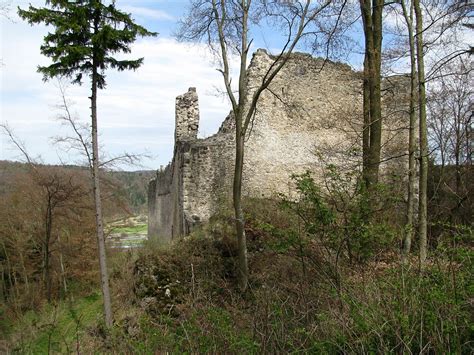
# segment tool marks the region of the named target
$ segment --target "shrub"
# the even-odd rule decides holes
[[[345,176],[337,171],[334,167],[330,167],[326,179],[327,190],[325,194],[320,189],[309,172],[299,175],[293,175],[292,178],[295,182],[297,194],[296,198],[292,199],[282,195],[281,208],[297,216],[298,223],[283,231],[271,230],[275,234],[287,235],[287,240],[305,244],[305,240],[316,239],[333,256],[339,257],[343,251],[351,261],[364,262],[393,245],[397,229],[379,213],[374,213],[372,203],[366,191],[358,185],[354,175]],[[378,196],[390,196],[385,186],[381,185],[376,188]]]

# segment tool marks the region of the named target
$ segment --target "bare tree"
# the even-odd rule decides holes
[[[472,122],[472,110],[474,90],[472,86],[473,80],[473,64],[467,59],[458,58],[442,70],[442,75],[435,85],[433,85],[429,91],[427,105],[428,103],[430,141],[431,147],[437,154],[436,159],[443,166],[448,165],[454,165],[458,167],[464,164],[470,164],[472,157],[472,134],[470,130]]]
[[[78,162],[79,165],[86,165],[92,173],[93,165],[92,142],[92,133],[89,125],[79,119],[76,114],[72,111],[73,103],[67,98],[67,83],[58,78],[58,86],[60,97],[60,101],[56,108],[60,111],[57,117],[58,122],[66,128],[71,130],[72,135],[58,136],[52,137],[52,143],[59,146],[67,153],[78,154],[81,158]],[[100,150],[100,160],[99,169],[118,169],[124,166],[140,166],[140,162],[145,158],[150,156],[146,153],[136,153],[124,152],[118,155],[109,155],[101,145]]]
[[[242,291],[246,290],[249,278],[244,216],[241,203],[242,191],[242,179],[245,145],[245,141],[250,129],[260,96],[267,88],[289,59],[292,53],[302,37],[307,34],[308,28],[319,14],[328,9],[333,0],[317,2],[307,1],[283,2],[272,2],[252,0],[196,0],[191,3],[188,15],[182,21],[177,37],[184,40],[201,41],[206,41],[218,58],[221,66],[218,70],[222,74],[227,95],[231,103],[232,109],[232,116],[235,122],[235,164],[233,184],[233,203],[235,218],[235,226],[238,243],[238,274],[239,286]],[[272,62],[256,87],[249,89],[247,79],[247,67],[248,55],[253,42],[251,28],[265,21],[270,22],[284,28],[286,39],[279,54],[272,56]],[[237,57],[239,71],[238,86],[235,92],[232,86],[231,68],[232,54]]]
[[[407,203],[405,221],[405,230],[403,242],[402,253],[404,260],[410,252],[414,231],[415,189],[416,167],[415,152],[416,154],[416,133],[415,129],[417,121],[416,103],[417,101],[416,91],[417,87],[416,76],[416,56],[414,30],[414,14],[413,1],[408,1],[408,7],[406,0],[401,0],[402,13],[406,26],[408,34],[409,53],[410,63],[410,87],[409,110],[409,129],[408,156],[409,156],[408,165]]]
[[[429,11],[427,6],[424,7],[426,13],[432,19],[431,26],[441,21],[441,25],[438,32],[434,38],[430,38],[428,43],[425,43],[423,38],[424,32],[428,28],[424,26],[423,17],[423,10],[419,0],[413,0],[414,9],[416,21],[416,52],[418,79],[418,94],[419,128],[420,160],[419,189],[418,232],[420,244],[420,249],[419,256],[421,266],[426,261],[428,245],[427,234],[427,196],[428,166],[428,157],[429,153],[428,149],[427,126],[426,99],[425,53],[430,44],[440,39],[441,37],[448,29],[453,28],[453,24],[458,23],[472,6],[469,6],[468,1],[454,2],[449,1],[445,2],[448,6],[445,14],[454,14],[446,24],[443,21],[447,18],[442,14],[438,16],[433,16]],[[439,68],[460,55],[469,52],[467,48],[458,52],[450,53],[432,66],[429,76],[432,78]],[[444,9],[444,6],[434,6],[435,10]],[[439,5],[440,1],[434,1],[435,5]]]
[[[417,114],[425,115],[424,111],[419,108],[427,106],[421,102],[423,99],[420,95],[420,89],[415,96],[414,84],[420,80],[420,73],[416,63],[417,55],[417,48],[415,48],[415,38],[422,40],[423,60],[425,69],[424,80],[418,87],[426,86],[429,81],[432,86],[438,86],[437,82],[443,75],[449,75],[445,69],[449,67],[449,62],[468,54],[470,48],[465,42],[460,40],[466,31],[464,25],[465,20],[469,18],[469,9],[473,7],[465,1],[423,0],[417,2],[420,8],[419,13],[423,18],[419,28],[415,29],[414,8],[414,0],[406,0],[390,3],[391,16],[399,16],[403,19],[401,27],[399,22],[392,28],[387,27],[395,36],[395,45],[385,55],[390,72],[401,65],[408,58],[411,82],[409,115],[410,119],[408,129],[409,142],[408,146],[409,164],[408,175],[406,225],[402,251],[404,257],[410,252],[412,239],[414,234],[413,223],[415,216],[414,200],[415,180],[415,155],[416,151],[415,140],[415,124]],[[424,191],[420,191],[423,199]],[[424,161],[422,156],[419,161]]]
[[[54,227],[60,210],[71,206],[83,196],[84,192],[81,185],[75,182],[72,176],[68,176],[62,171],[52,168],[44,168],[33,159],[27,151],[25,146],[14,134],[12,130],[6,123],[1,123],[0,127],[11,142],[21,153],[26,161],[31,177],[35,185],[42,194],[40,210],[42,211],[43,235],[41,241],[43,278],[47,301],[51,303],[52,297],[51,254],[53,245],[58,241],[58,235],[54,235]]]
[[[469,60],[458,58],[440,71],[440,77],[428,92],[427,104],[429,141],[430,147],[434,154],[435,163],[440,164],[438,185],[443,185],[438,188],[447,190],[453,203],[448,206],[442,206],[449,209],[448,213],[450,221],[465,222],[460,218],[459,213],[469,196],[470,190],[468,176],[472,160],[472,139],[473,97],[474,93],[473,86],[473,65]]]
[[[426,109],[426,84],[425,79],[423,29],[423,16],[419,0],[414,0],[414,9],[416,21],[416,53],[418,77],[418,99],[419,121],[420,166],[419,179],[419,187],[418,232],[420,244],[420,248],[419,257],[421,266],[425,262],[427,255],[427,189],[428,167],[428,149],[427,132]]]

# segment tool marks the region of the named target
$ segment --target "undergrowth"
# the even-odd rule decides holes
[[[230,213],[225,211],[208,225],[167,248],[150,243],[137,254],[124,254],[119,266],[114,267],[113,278],[116,302],[126,311],[116,310],[116,324],[107,341],[97,337],[87,340],[91,347],[105,352],[146,353],[166,352],[175,353],[276,353],[285,352],[320,353],[473,353],[472,298],[474,287],[471,271],[474,265],[472,247],[467,243],[453,245],[449,234],[432,253],[437,255],[421,270],[415,257],[402,265],[394,248],[364,258],[362,262],[342,255],[337,262],[334,250],[310,233],[298,233],[295,229],[296,217],[280,209],[274,200],[247,200],[247,233],[251,274],[249,291],[242,295],[236,287],[235,266],[236,247],[229,222]]]
[[[313,184],[309,175],[303,175],[297,180],[300,199],[245,200],[246,222],[250,276],[248,291],[244,294],[239,292],[235,276],[237,251],[230,210],[224,208],[205,225],[168,247],[149,241],[139,250],[132,250],[114,255],[110,272],[114,304],[115,323],[112,329],[106,330],[100,319],[102,303],[97,295],[54,306],[48,306],[38,315],[26,315],[13,332],[17,336],[15,350],[24,353],[66,352],[151,354],[159,353],[331,353],[373,354],[378,353],[451,353],[468,354],[474,351],[473,303],[474,285],[472,274],[474,255],[472,245],[472,230],[469,226],[452,228],[438,238],[428,263],[421,269],[415,256],[401,264],[397,243],[400,231],[385,218],[390,212],[383,211],[367,225],[362,216],[369,207],[363,194],[355,196],[339,196],[343,204],[335,207]]]
[[[12,335],[5,353],[41,354],[60,353],[73,353],[82,352],[83,340],[88,331],[88,327],[93,327],[100,321],[102,306],[101,297],[96,292],[89,295],[75,300],[66,300],[53,304],[46,304],[38,311],[30,311],[16,321],[11,331]]]

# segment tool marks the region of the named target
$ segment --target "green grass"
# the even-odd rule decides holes
[[[10,333],[12,325],[11,320],[6,317],[5,315],[6,309],[5,305],[0,302],[0,338]]]
[[[120,233],[133,234],[146,233],[147,231],[147,224],[138,224],[140,225],[132,226],[121,226],[113,227],[112,230],[113,233]]]
[[[40,312],[28,312],[17,324],[14,328],[12,333],[17,335],[13,341],[15,348],[11,349],[15,352],[30,354],[61,353],[67,353],[76,351],[77,342],[88,328],[100,322],[102,318],[102,301],[99,293],[94,293],[86,297],[75,300],[71,303],[68,301],[62,301],[56,305],[46,305]]]

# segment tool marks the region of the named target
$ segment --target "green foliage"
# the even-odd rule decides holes
[[[269,222],[263,231],[252,223],[248,231],[251,269],[250,292],[243,298],[235,287],[228,263],[235,255],[235,249],[218,230],[219,238],[200,231],[200,236],[191,236],[167,248],[147,246],[144,250],[121,254],[115,261],[112,274],[117,311],[116,322],[107,339],[99,320],[100,298],[97,294],[75,301],[72,314],[63,304],[59,306],[54,318],[54,307],[48,308],[38,316],[28,315],[29,328],[16,326],[14,334],[32,334],[18,341],[18,350],[24,352],[47,352],[47,344],[55,351],[75,350],[75,335],[79,334],[79,348],[82,353],[207,353],[418,353],[422,350],[432,353],[472,353],[472,307],[470,298],[474,290],[472,275],[474,256],[472,249],[465,246],[454,246],[449,238],[436,251],[436,263],[428,264],[421,273],[414,259],[403,265],[394,260],[386,262],[368,260],[365,266],[340,264],[338,285],[327,273],[331,259],[320,258],[319,249],[310,241],[302,246],[306,266],[304,271],[294,253],[299,247],[283,248],[275,253]],[[280,209],[274,208],[275,220],[281,232],[283,225],[291,223],[291,218],[284,219]],[[262,215],[253,216],[251,223],[272,217],[270,207],[261,209]],[[165,288],[171,288],[171,297],[165,296]],[[74,328],[78,323],[75,319],[82,320],[78,331]]]
[[[136,171],[132,172],[126,171],[106,171],[104,174],[111,185],[116,186],[115,190],[117,195],[119,196],[127,202],[127,208],[135,214],[142,214],[146,215],[147,211],[147,200],[148,184],[151,178],[152,178],[156,175],[156,171]]]
[[[6,316],[6,308],[4,303],[0,301],[0,336],[4,338],[6,338],[9,333],[11,332],[12,324],[11,320],[7,317]]]
[[[146,224],[137,224],[139,225],[129,226],[124,226],[112,227],[112,232],[115,233],[137,234],[140,233],[146,233],[148,225]]]
[[[178,320],[166,315],[161,315],[157,317],[151,317],[146,314],[139,315],[136,319],[126,318],[117,325],[112,333],[109,349],[120,349],[129,353],[152,354],[157,352],[184,353],[245,353],[254,354],[258,352],[259,346],[252,338],[251,334],[247,329],[243,329],[236,324],[231,313],[222,308],[209,306],[211,307],[197,309],[188,314],[186,319]]]
[[[54,27],[54,31],[47,34],[41,47],[41,53],[53,60],[51,65],[38,67],[38,71],[43,74],[44,80],[62,76],[73,78],[73,83],[81,84],[83,74],[95,74],[99,89],[105,87],[105,78],[104,71],[108,68],[113,68],[120,71],[137,69],[143,62],[143,58],[135,60],[117,60],[111,56],[117,53],[129,53],[131,44],[136,40],[137,36],[153,36],[157,35],[134,23],[130,15],[116,9],[114,0],[107,5],[99,0],[73,1],[51,0],[45,2],[52,8],[36,8],[30,5],[28,10],[19,9],[18,13],[21,18],[28,21],[31,25],[43,23]]]
[[[343,340],[342,345],[345,349],[357,352],[371,351],[376,352],[405,352],[420,353],[422,350],[435,353],[469,353],[473,348],[468,339],[472,339],[472,316],[469,304],[469,295],[472,290],[472,281],[468,275],[469,264],[462,265],[467,269],[450,269],[452,265],[445,264],[440,267],[435,266],[427,268],[421,273],[414,267],[406,268],[402,266],[389,268],[360,285],[351,284],[344,296],[344,301],[348,306],[345,322],[351,325],[348,329],[334,327],[332,330]]]
[[[373,205],[374,198],[369,198],[368,193],[360,186],[357,174],[340,172],[334,165],[329,165],[326,170],[325,178],[327,190],[324,195],[309,172],[299,175],[293,175],[292,178],[296,186],[297,195],[295,199],[289,199],[283,195],[281,205],[283,209],[295,214],[298,218],[298,223],[289,228],[282,230],[269,226],[265,227],[276,236],[280,236],[288,245],[297,242],[300,246],[312,239],[319,240],[325,248],[338,255],[344,250],[349,258],[359,262],[366,261],[392,244],[396,234],[395,228],[385,218],[369,218],[369,216],[377,215]],[[388,204],[390,193],[385,185],[373,186],[372,193],[383,199],[386,209]]]
[[[26,313],[15,325],[12,330],[12,338],[10,342],[12,346],[11,350],[15,352],[36,354],[69,352],[81,348],[81,339],[86,334],[87,328],[96,324],[101,313],[102,300],[98,293],[93,293],[85,297],[78,299],[73,302],[69,300],[62,301],[54,305],[45,305],[43,309]]]
[[[350,245],[350,251],[355,259],[360,262],[365,261],[377,254],[387,250],[392,246],[396,236],[397,230],[390,222],[390,218],[377,218],[377,212],[374,211],[372,204],[374,199],[369,197],[369,193],[362,188],[358,188],[358,191],[350,203],[348,204],[343,226],[344,232]],[[384,185],[379,184],[372,187],[372,191],[376,191],[378,196],[387,196],[389,193]],[[386,198],[383,199],[384,208],[390,211]]]
[[[186,348],[190,353],[197,352],[202,352],[207,353],[211,352],[252,353],[257,353],[258,349],[258,344],[254,341],[246,329],[239,329],[236,325],[231,314],[223,308],[217,307],[211,307],[196,312],[185,322],[181,323],[181,329],[178,329],[175,340],[175,351],[181,351]]]
[[[315,234],[321,231],[324,227],[332,224],[335,220],[335,215],[333,211],[325,202],[320,189],[316,184],[310,173],[308,172],[301,175],[291,175],[296,184],[296,189],[299,194],[297,201],[291,201],[283,198],[282,205],[283,208],[288,208],[296,213],[305,223],[305,228],[309,234]]]

